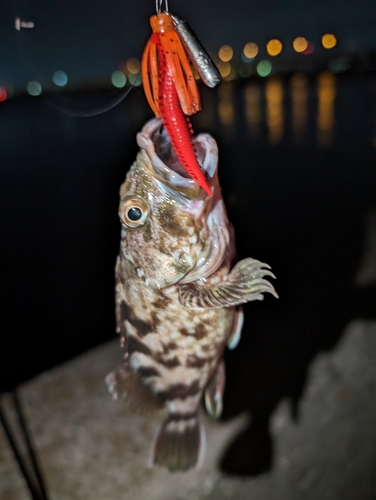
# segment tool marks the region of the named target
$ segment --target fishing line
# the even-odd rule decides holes
[[[97,107],[91,105],[89,109],[81,109],[83,105],[82,101],[70,99],[69,97],[59,94],[55,94],[52,96],[46,97],[42,97],[42,100],[57,111],[73,117],[90,117],[102,114],[116,107],[128,94],[132,90],[133,86],[129,86],[119,96],[109,103],[105,105],[101,105]]]

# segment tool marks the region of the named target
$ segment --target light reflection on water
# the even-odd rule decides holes
[[[336,93],[336,84],[335,77],[332,73],[324,72],[319,75],[317,83],[317,141],[319,146],[325,147],[330,145],[332,141],[332,133],[335,120],[334,108],[334,104]]]
[[[280,78],[272,77],[266,81],[265,89],[266,107],[267,111],[266,118],[268,129],[268,138],[271,145],[275,145],[279,143],[283,137],[284,127],[283,99],[284,93],[283,84]]]
[[[292,130],[294,142],[299,145],[304,141],[306,134],[308,114],[308,77],[302,74],[294,74],[291,78],[290,83],[292,123]]]
[[[245,108],[246,118],[249,130],[249,134],[254,141],[257,141],[259,137],[261,120],[261,91],[260,87],[257,83],[251,82],[246,86],[245,91]]]
[[[335,125],[335,106],[337,81],[334,74],[327,72],[323,72],[313,81],[306,75],[298,73],[294,74],[288,79],[277,76],[273,76],[265,80],[251,80],[242,87],[233,82],[223,82],[215,93],[205,95],[203,99],[203,106],[202,117],[198,116],[198,120],[203,128],[213,125],[214,114],[211,107],[216,106],[220,125],[224,129],[227,138],[231,138],[236,131],[245,123],[247,127],[248,136],[253,143],[263,139],[263,135],[266,131],[266,140],[270,145],[275,146],[291,136],[292,142],[298,146],[311,141],[314,137],[318,147],[329,147],[333,141],[333,132]]]
[[[225,128],[228,133],[232,133],[235,121],[235,113],[233,99],[233,85],[230,83],[227,84],[225,83],[219,87],[218,92],[219,97],[218,108],[218,113],[221,124]]]

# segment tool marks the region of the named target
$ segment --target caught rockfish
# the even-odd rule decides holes
[[[105,378],[114,399],[122,396],[133,410],[143,411],[164,410],[165,419],[155,438],[152,449],[152,463],[166,467],[171,471],[186,470],[198,464],[204,455],[204,431],[197,414],[203,394],[207,413],[216,419],[221,414],[225,377],[224,363],[222,358],[225,345],[233,349],[239,341],[243,322],[242,303],[263,298],[262,292],[276,293],[272,285],[263,276],[273,276],[267,265],[251,258],[235,263],[235,248],[233,230],[228,220],[217,176],[218,152],[216,142],[210,135],[202,134],[192,140],[199,160],[213,194],[208,196],[192,179],[187,177],[172,147],[168,136],[162,129],[160,119],[150,120],[137,136],[137,142],[141,149],[120,190],[119,216],[122,225],[120,251],[116,266],[116,320],[124,355],[123,364]]]

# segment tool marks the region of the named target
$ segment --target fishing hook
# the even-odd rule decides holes
[[[163,0],[156,0],[156,13],[159,14],[163,11],[162,10]],[[169,11],[168,4],[168,0],[164,0],[165,5],[165,9],[164,12],[168,13]]]

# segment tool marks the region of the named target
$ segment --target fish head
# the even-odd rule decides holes
[[[228,224],[217,176],[218,149],[215,141],[209,134],[202,134],[192,139],[199,162],[206,174],[208,182],[212,190],[212,196],[208,196],[187,174],[177,158],[167,134],[162,128],[160,119],[153,119],[147,123],[137,136],[137,140],[140,150],[120,190],[119,216],[122,226],[122,235],[121,250],[123,257],[130,262],[136,269],[138,276],[153,288],[160,289],[178,283],[187,283],[199,279],[204,279],[220,266],[226,253],[230,240]]]

